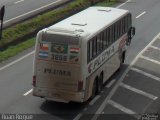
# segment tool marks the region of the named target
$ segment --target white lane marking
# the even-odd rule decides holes
[[[142,58],[146,60],[157,64],[160,65],[160,61],[155,60],[148,57],[146,57],[142,55],[139,57]]]
[[[129,2],[131,2],[131,0],[129,0],[127,1],[122,4],[116,7],[119,8],[123,6]]]
[[[72,120],[78,120],[82,117],[82,113],[80,113]]]
[[[31,52],[20,58],[4,66],[0,68],[0,72],[1,71],[11,66],[24,59],[30,56],[30,55],[34,54],[34,51]]]
[[[104,87],[109,88],[117,81],[114,79],[112,80]]]
[[[156,47],[152,45],[150,47],[152,48],[160,51],[160,48],[158,47]]]
[[[25,0],[21,0],[14,2],[14,4],[17,4],[24,1]]]
[[[118,109],[127,114],[133,114],[131,115],[135,114],[133,115],[138,114],[132,110],[125,107],[111,100],[109,100],[108,103]]]
[[[93,105],[100,97],[100,95],[97,95],[97,97],[96,95],[94,99],[90,101],[89,105]]]
[[[137,18],[137,19],[141,17],[142,15],[146,14],[146,11],[143,12],[135,18]]]
[[[155,80],[159,82],[160,82],[160,78],[149,73],[143,71],[139,69],[131,67],[133,68],[130,69],[134,71],[142,74]]]
[[[119,80],[113,88],[109,94],[105,99],[101,105],[100,106],[95,113],[95,114],[92,118],[92,120],[97,120],[99,114],[101,114],[109,100],[110,98],[111,100],[111,98],[114,94],[118,88],[120,83],[122,82],[126,75],[129,71],[130,69],[136,62],[143,53],[144,52],[148,49],[148,47],[154,43],[160,35],[160,33],[156,36],[155,37],[142,51],[139,52],[139,53],[134,59],[131,63],[127,68]]]
[[[33,13],[37,11],[48,7],[52,5],[61,1],[63,0],[58,0],[56,1],[55,1],[51,3],[36,9],[26,13],[18,16],[9,20],[4,21],[4,25],[5,24],[13,20],[15,20],[19,18],[27,15]]]
[[[132,91],[139,94],[149,98],[153,100],[156,100],[158,97],[151,94],[138,89],[123,83],[121,83],[120,86]]]
[[[27,96],[29,94],[34,90],[32,89],[30,89],[30,90],[23,94],[23,96]]]

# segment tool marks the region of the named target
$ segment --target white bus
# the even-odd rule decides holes
[[[44,98],[50,100],[61,102],[68,102],[73,101],[78,102],[82,102],[86,101],[90,98],[92,98],[101,91],[103,83],[108,80],[115,71],[120,68],[121,64],[124,62],[127,45],[129,44],[136,30],[132,26],[132,19],[130,11],[115,8],[107,7],[90,7],[45,29],[42,30],[37,34],[35,50],[34,68],[33,83],[33,95]]]

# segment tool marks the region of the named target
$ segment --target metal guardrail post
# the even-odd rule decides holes
[[[5,12],[5,6],[2,6],[0,10],[0,19],[1,23],[0,26],[1,24],[0,29],[0,39],[2,39],[2,35],[3,25],[3,20]]]

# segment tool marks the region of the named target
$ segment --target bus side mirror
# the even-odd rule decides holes
[[[131,36],[134,36],[136,31],[134,26],[133,28],[132,26],[131,31]]]
[[[136,27],[131,27],[129,31],[128,32],[128,40],[126,44],[127,44],[128,47],[131,43],[131,41],[133,37],[134,36],[136,31],[135,28]]]

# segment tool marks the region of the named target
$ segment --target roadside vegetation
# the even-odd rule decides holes
[[[0,52],[0,62],[1,62],[7,59],[16,55],[24,50],[29,48],[33,46],[34,46],[35,42],[35,38],[30,38],[32,39],[28,39],[28,40],[18,44],[17,45],[8,47],[6,50]]]
[[[57,22],[65,18],[66,17],[71,15],[83,9],[96,3],[98,3],[95,5],[102,6],[110,6],[116,3],[116,0],[77,0],[75,1],[70,3],[62,8],[59,8],[55,10],[39,15],[33,18],[18,24],[12,26],[8,28],[3,31],[3,36],[1,41],[0,39],[0,49],[1,47],[0,56],[0,62],[1,62],[9,58],[10,57],[14,56],[20,52],[30,47],[34,46],[35,40],[35,36],[37,32],[41,29]],[[32,38],[28,38],[32,36]],[[13,45],[14,43],[14,46],[10,46]]]

